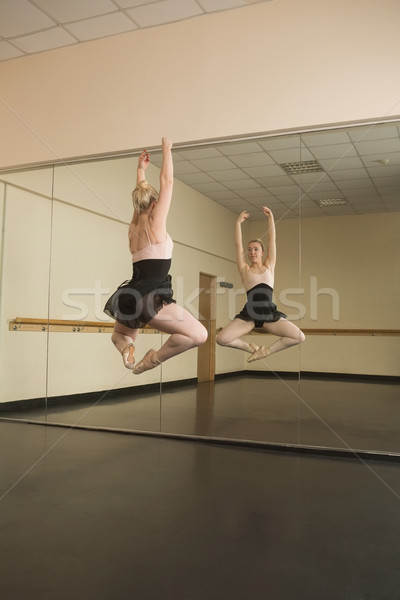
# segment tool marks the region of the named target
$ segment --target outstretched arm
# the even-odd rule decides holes
[[[264,261],[264,265],[270,270],[274,270],[276,262],[276,232],[274,218],[271,210],[266,207],[262,207],[264,215],[268,217],[268,228],[267,230],[268,240],[266,256]]]
[[[150,161],[150,153],[146,151],[148,150],[143,150],[138,159],[137,174],[137,183],[141,183],[140,182],[145,180],[146,179],[145,172]]]
[[[241,276],[243,278],[248,270],[248,266],[245,260],[244,252],[243,248],[242,233],[241,226],[243,221],[249,217],[249,213],[246,211],[242,211],[236,221],[235,232],[236,258],[237,266]]]
[[[160,174],[160,187],[158,203],[154,208],[152,217],[155,225],[161,225],[166,223],[166,219],[168,214],[172,197],[173,183],[173,174],[172,145],[172,141],[166,137],[162,137],[162,164]]]

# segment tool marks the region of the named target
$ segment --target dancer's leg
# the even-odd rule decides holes
[[[290,347],[304,342],[305,336],[299,328],[291,322],[283,318],[278,321],[273,323],[264,323],[263,327],[267,332],[280,337],[281,338],[272,343],[269,347],[262,346],[247,360],[250,362],[264,358],[272,354],[286,349]]]
[[[207,330],[193,315],[178,305],[172,303],[163,307],[148,323],[149,326],[164,333],[171,334],[169,338],[158,351],[150,350],[136,366],[134,372],[138,374],[144,371],[152,368],[174,356],[204,343],[207,338]]]
[[[243,350],[251,353],[254,352],[254,344],[250,344],[241,339],[241,337],[249,333],[254,329],[254,321],[246,321],[241,319],[235,318],[218,333],[216,340],[219,345]]]
[[[132,369],[135,363],[134,354],[134,342],[138,333],[138,329],[132,329],[119,323],[116,321],[114,325],[114,330],[111,339],[116,348],[122,354],[124,365],[128,368]]]

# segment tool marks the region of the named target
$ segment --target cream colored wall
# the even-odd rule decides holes
[[[301,328],[375,329],[400,329],[399,307],[400,293],[400,281],[398,275],[400,256],[399,232],[400,228],[400,212],[315,218],[302,218],[301,223],[301,250],[298,242],[299,224],[296,219],[284,220],[277,224],[277,238],[278,258],[275,291],[275,301],[280,309]],[[278,370],[291,370],[298,360],[302,371],[384,375],[400,375],[400,341],[399,337],[329,336],[309,335],[298,353],[297,347],[272,356],[268,362],[271,368]],[[265,230],[263,222],[252,222],[250,233],[252,237],[261,236]],[[254,369],[262,369],[266,367],[255,362]],[[297,292],[289,293],[289,288],[298,288]],[[264,341],[271,342],[271,338],[265,336]],[[296,306],[287,305],[287,299]],[[301,271],[300,281],[298,267],[299,263]]]
[[[50,252],[51,204],[47,198],[8,185],[5,197],[5,215],[2,263],[2,289],[0,309],[1,318],[0,337],[0,355],[1,401],[46,396],[47,335],[40,332],[21,335],[8,329],[8,320],[17,316],[27,316],[38,318],[47,317]]]
[[[344,0],[276,0],[154,28],[132,32],[0,63],[1,94],[0,119],[2,138],[8,141],[0,146],[0,166],[17,165],[159,145],[160,137],[167,134],[176,142],[182,142],[400,115],[400,80],[396,75],[400,44],[398,29],[400,6],[397,0],[365,0],[361,3]]]

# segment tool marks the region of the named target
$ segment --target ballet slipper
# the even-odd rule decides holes
[[[259,348],[259,346],[253,343],[249,343],[249,347],[251,351],[251,354],[254,354]]]
[[[135,365],[135,361],[134,356],[135,349],[134,344],[130,343],[123,349],[121,353],[123,358],[123,362],[125,367],[132,370],[133,369]]]
[[[162,363],[157,359],[157,354],[155,350],[151,348],[144,356],[132,369],[134,374],[140,374],[143,372],[155,368]]]
[[[247,361],[249,363],[265,358],[270,354],[270,352],[268,348],[264,346],[261,346],[255,350],[252,354]],[[252,346],[252,344],[249,345]]]

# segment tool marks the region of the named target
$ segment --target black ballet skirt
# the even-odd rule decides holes
[[[286,319],[287,315],[277,310],[277,306],[272,301],[273,289],[267,284],[261,283],[247,291],[247,301],[243,309],[234,317],[246,321],[254,321],[255,325],[255,328],[261,328],[264,323],[269,323],[278,321],[281,317]]]
[[[132,279],[121,284],[108,300],[104,308],[106,314],[125,326],[135,329],[144,327],[166,304],[175,303],[171,282],[171,277],[168,273],[171,265],[171,259],[147,259],[133,263],[133,274]]]

